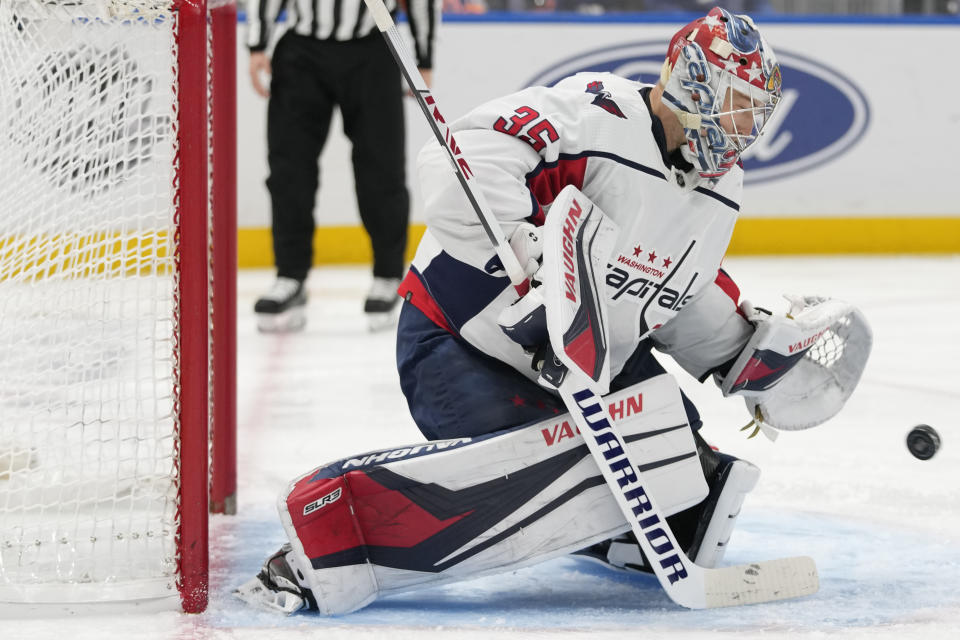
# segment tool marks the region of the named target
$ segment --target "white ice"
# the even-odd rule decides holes
[[[725,563],[806,554],[816,558],[821,578],[821,592],[805,599],[739,608],[699,611],[682,610],[670,602],[652,578],[611,572],[582,560],[562,559],[512,573],[381,600],[356,613],[331,620],[303,614],[287,618],[249,608],[230,596],[284,540],[274,507],[276,496],[292,478],[342,456],[422,440],[408,415],[395,373],[392,332],[369,335],[360,307],[369,278],[366,268],[321,268],[309,278],[309,321],[304,334],[266,336],[255,331],[252,304],[273,278],[267,271],[242,271],[239,283],[239,515],[213,517],[210,607],[201,616],[154,610],[146,605],[93,609],[75,606],[6,613],[0,620],[0,638],[14,640],[139,638],[165,640],[186,638],[272,640],[308,638],[668,637],[673,638],[856,638],[918,640],[960,637],[960,313],[960,257],[730,258],[725,265],[750,301],[782,311],[784,292],[826,294],[852,301],[864,310],[874,329],[874,351],[859,389],[838,417],[812,431],[783,434],[775,444],[759,436],[749,441],[738,429],[749,420],[739,399],[722,400],[711,382],[701,385],[678,372],[678,378],[705,418],[704,436],[722,449],[761,466],[761,482],[745,503]],[[922,422],[939,430],[944,445],[934,458],[923,463],[911,457],[903,441],[910,428]]]

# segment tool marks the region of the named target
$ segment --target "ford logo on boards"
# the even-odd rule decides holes
[[[846,152],[860,139],[869,124],[870,112],[868,103],[862,91],[843,75],[810,58],[776,49],[778,60],[783,70],[784,85],[783,98],[774,117],[767,125],[762,136],[743,156],[747,182],[754,183],[785,177],[819,166]],[[651,41],[623,45],[591,51],[558,63],[531,79],[526,86],[536,85],[551,86],[563,78],[582,71],[609,72],[631,79],[650,84],[657,82],[664,57],[662,41]]]

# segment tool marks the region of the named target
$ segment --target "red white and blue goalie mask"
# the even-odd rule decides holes
[[[678,118],[686,133],[687,145],[682,148],[683,155],[695,168],[684,180],[678,180],[686,189],[701,184],[711,187],[738,162],[740,155],[759,137],[780,99],[782,76],[777,59],[749,16],[733,14],[716,6],[705,16],[694,21],[676,33],[672,39],[661,75],[661,83],[664,87],[663,101]],[[752,129],[740,131],[733,116],[746,111],[751,113]],[[724,130],[724,121],[732,131]]]

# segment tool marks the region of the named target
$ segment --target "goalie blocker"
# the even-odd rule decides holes
[[[278,508],[290,544],[269,559],[260,574],[237,591],[238,596],[256,606],[289,613],[305,606],[326,615],[344,614],[367,605],[378,597],[491,573],[504,572],[597,545],[630,529],[569,415],[563,414],[549,421],[474,438],[429,442],[356,456],[325,465],[294,481],[280,498]],[[712,452],[689,428],[677,385],[670,375],[662,375],[604,398],[617,419],[623,436],[664,511],[681,532],[681,545],[706,567],[719,561],[744,496],[754,485],[759,471],[751,464]],[[655,545],[661,532],[649,532]],[[603,558],[616,566],[617,558]]]

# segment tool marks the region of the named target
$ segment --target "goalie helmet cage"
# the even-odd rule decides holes
[[[235,511],[236,11],[234,0],[0,0],[0,281],[0,603],[76,603],[166,598],[192,613],[206,608],[208,587],[208,510],[231,513]]]

